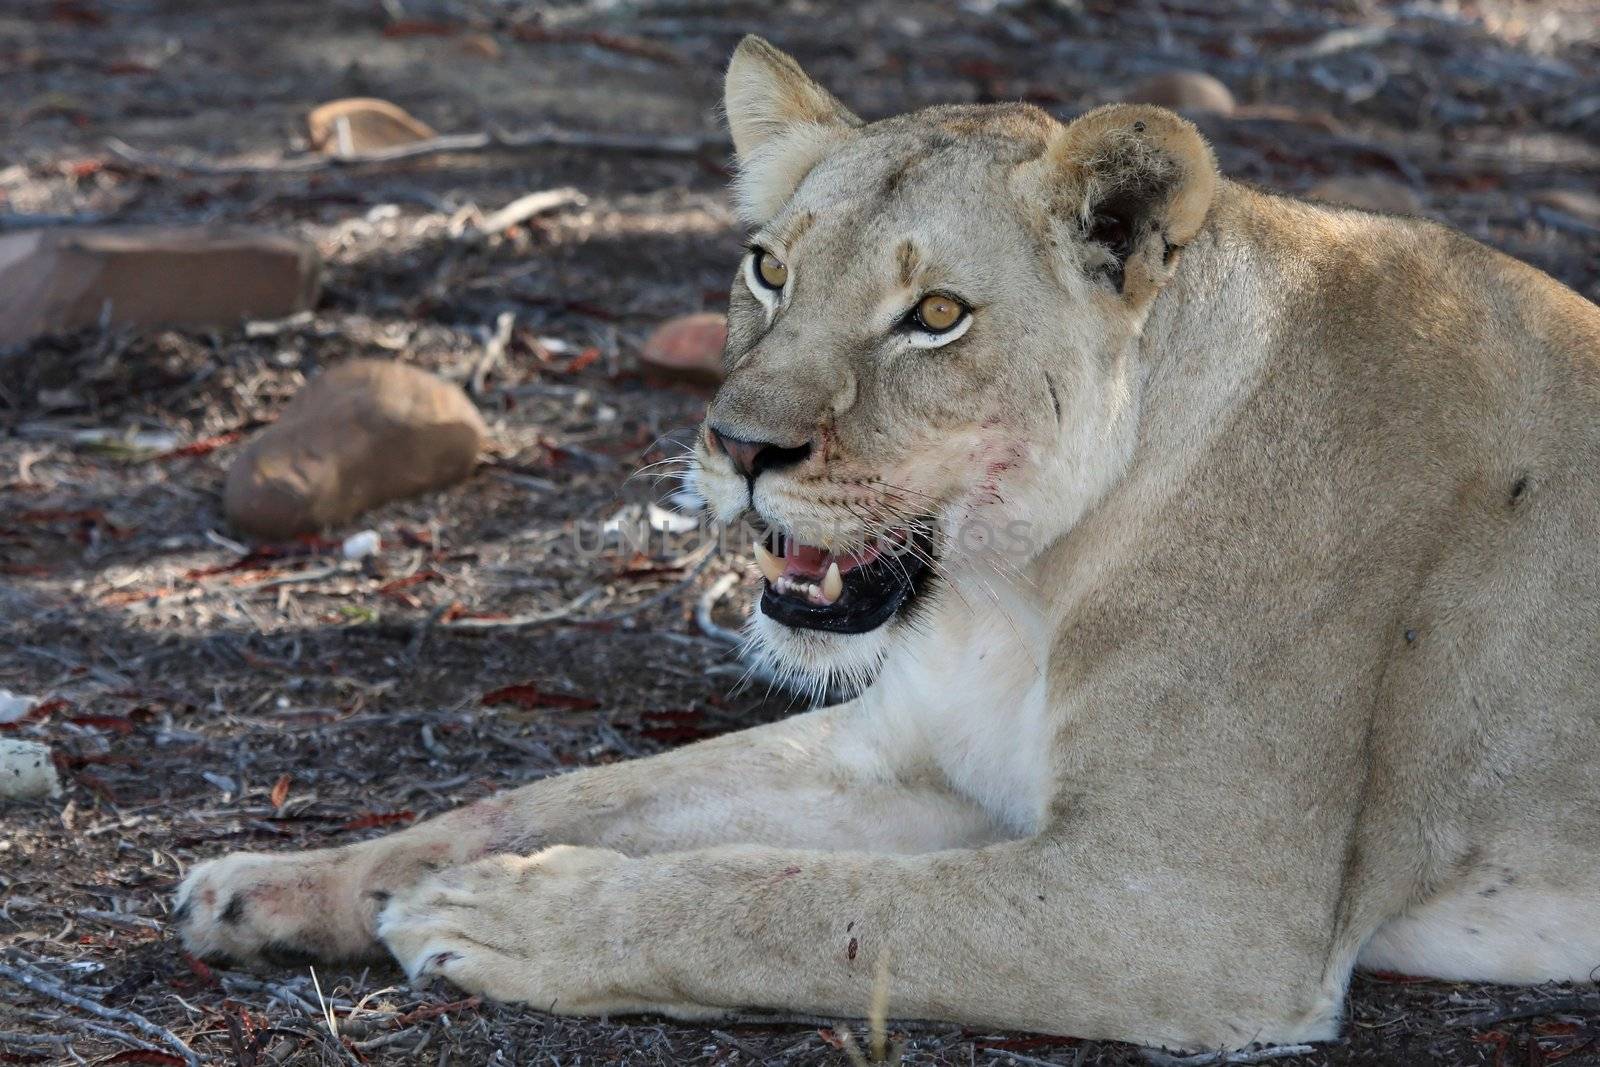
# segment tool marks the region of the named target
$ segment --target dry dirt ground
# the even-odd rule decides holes
[[[846,1063],[833,1023],[750,1019],[710,1028],[646,1019],[577,1022],[405,987],[394,969],[253,976],[194,964],[164,935],[172,885],[191,862],[232,849],[292,849],[347,842],[570,766],[629,758],[789,712],[792,700],[736,686],[742,668],[693,611],[720,576],[746,573],[743,557],[682,543],[594,546],[604,521],[671,488],[626,476],[672,450],[706,396],[640,378],[638,342],[664,316],[722,306],[740,236],[727,205],[715,112],[720,66],[742,32],[769,34],[868,117],[938,101],[1027,98],[1068,116],[1155,70],[1199,67],[1225,80],[1245,106],[1239,117],[1200,119],[1231,175],[1296,192],[1334,174],[1378,174],[1412,186],[1432,214],[1600,298],[1600,228],[1544,194],[1600,186],[1600,14],[1591,3],[1212,4],[1195,1],[540,4],[516,0],[12,0],[0,6],[0,228],[66,215],[146,222],[229,220],[294,231],[317,242],[328,268],[317,311],[303,322],[208,331],[91,331],[0,354],[0,686],[46,698],[42,711],[8,733],[53,744],[67,785],[64,797],[0,810],[0,1063],[181,1063],[184,1051],[217,1063]],[[353,355],[400,359],[468,380],[503,312],[516,316],[505,362],[485,367],[479,400],[494,429],[496,453],[465,485],[369,515],[384,550],[365,564],[344,564],[326,543],[235,547],[219,510],[219,488],[239,436],[269,421],[310,374]],[[1592,986],[1514,990],[1358,976],[1345,1040],[1279,1061],[1296,1065],[1600,1063],[1600,1005]],[[328,98],[371,94],[394,100],[442,131],[543,129],[713,138],[705,150],[632,153],[585,148],[495,151],[307,173],[259,168],[302,152],[304,112]],[[1124,1046],[906,1022],[892,1024],[907,1063],[1140,1064],[1144,1054]],[[589,200],[483,241],[461,240],[475,218],[530,190],[576,186]],[[467,632],[456,622],[552,612],[542,624]],[[19,973],[43,975],[76,1002],[16,984]],[[737,592],[715,607],[726,624],[743,610]],[[160,159],[114,155],[111,137]]]

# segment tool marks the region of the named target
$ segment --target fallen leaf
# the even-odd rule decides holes
[[[212,968],[202,960],[191,953],[184,952],[183,957],[186,964],[195,976],[204,984],[208,986],[217,986],[219,982]]]
[[[411,1011],[395,1017],[392,1024],[392,1029],[400,1029],[421,1021],[432,1019],[451,1012],[475,1009],[481,1005],[481,997],[475,995],[464,999],[441,1004],[424,1004]]]
[[[271,791],[269,799],[274,809],[281,809],[287,800],[292,777],[285,773],[278,778]]]
[[[502,687],[483,694],[481,702],[486,705],[510,704],[524,709],[561,708],[572,710],[590,710],[600,707],[600,701],[574,695],[546,692],[531,683],[521,683]]]

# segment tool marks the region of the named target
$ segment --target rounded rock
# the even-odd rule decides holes
[[[488,433],[479,411],[459,387],[425,371],[392,361],[353,360],[335,366],[309,383],[274,423],[249,441],[229,472],[223,500],[228,519],[236,528],[264,539],[284,539],[336,526],[382,503],[438,489],[462,480],[473,470]]]
[[[727,334],[727,318],[720,313],[704,312],[674,318],[660,325],[647,339],[641,352],[641,359],[647,371],[658,371],[667,377],[710,384],[720,382],[723,372],[722,356]]]

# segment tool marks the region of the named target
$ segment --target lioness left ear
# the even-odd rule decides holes
[[[749,34],[737,46],[726,74],[724,104],[739,168],[733,189],[742,219],[756,225],[773,217],[794,192],[805,175],[829,151],[862,125],[861,121],[805,73],[793,58],[759,37]]]
[[[1137,105],[1108,105],[1089,112],[1060,130],[1047,153],[1054,186],[1050,200],[1077,230],[1088,250],[1083,265],[1113,286],[1130,306],[1141,307],[1161,288],[1175,267],[1177,255],[1200,228],[1210,208],[1219,178],[1212,148],[1192,124],[1166,109]]]

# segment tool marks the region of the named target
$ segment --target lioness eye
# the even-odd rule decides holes
[[[756,253],[756,274],[763,285],[772,290],[781,290],[787,281],[787,266],[771,253],[763,250]]]
[[[945,332],[955,327],[967,313],[967,309],[957,301],[949,297],[935,294],[924,297],[918,304],[914,312],[918,327],[928,332],[937,334]]]

